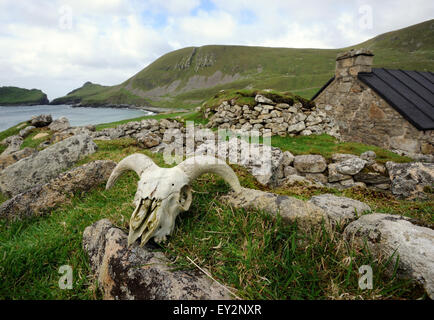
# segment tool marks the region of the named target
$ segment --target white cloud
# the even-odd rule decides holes
[[[144,2],[144,8],[153,11],[162,11],[170,15],[183,15],[188,14],[194,9],[200,5],[200,0],[163,0],[165,1],[157,0],[149,0]]]
[[[63,95],[87,81],[110,85],[121,83],[163,54],[178,48],[211,44],[229,44],[282,47],[304,47],[333,48],[344,47],[361,42],[375,35],[431,19],[434,14],[434,2],[426,0],[387,0],[383,1],[365,0],[348,1],[340,0],[319,1],[309,0],[211,0],[211,6],[198,0],[44,0],[36,1],[0,0],[0,85],[13,85],[31,88],[37,87],[48,93],[50,98]],[[364,5],[372,8],[372,28],[360,28],[361,17],[360,10]]]

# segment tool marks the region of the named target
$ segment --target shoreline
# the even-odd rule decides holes
[[[184,109],[166,108],[162,107],[146,106],[140,106],[124,104],[66,104],[68,103],[62,104],[54,104],[48,103],[46,104],[31,104],[9,105],[0,105],[0,107],[5,107],[9,108],[20,107],[44,106],[49,106],[53,107],[61,105],[69,106],[73,108],[95,108],[93,109],[101,108],[124,109],[139,110],[151,112],[157,114],[164,113],[183,112],[187,112],[190,110]]]
[[[162,107],[146,106],[140,106],[125,104],[83,104],[80,103],[76,104],[66,104],[64,105],[69,105],[73,108],[77,108],[81,107],[86,108],[103,108],[126,109],[130,109],[147,111],[152,112],[157,114],[162,113],[184,112],[188,112],[188,110],[186,109],[182,109],[166,108]]]

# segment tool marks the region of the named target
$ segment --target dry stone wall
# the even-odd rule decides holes
[[[305,109],[301,103],[295,103],[291,105],[287,103],[278,103],[261,95],[256,95],[254,105],[238,105],[236,100],[223,101],[220,105],[213,110],[209,108],[205,110],[205,116],[210,119],[207,127],[212,128],[228,129],[243,132],[255,130],[260,132],[260,135],[278,135],[283,136],[307,135],[327,133],[332,136],[339,137],[339,129],[331,118],[326,113],[315,108],[309,109]]]

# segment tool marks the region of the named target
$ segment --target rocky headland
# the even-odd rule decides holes
[[[31,89],[31,90],[15,87],[0,87],[0,106],[21,106],[44,105],[49,104],[49,99],[48,101],[47,95],[40,90],[36,89]]]

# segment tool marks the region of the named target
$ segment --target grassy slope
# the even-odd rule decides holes
[[[15,87],[0,87],[0,105],[14,105],[34,103],[42,103],[40,102],[46,103],[45,99],[48,97],[41,90],[33,89],[29,90]]]
[[[198,48],[186,48],[171,52],[161,57],[130,79],[117,86],[108,87],[89,96],[86,91],[77,90],[73,95],[83,97],[83,102],[94,103],[108,102],[115,103],[132,103],[141,105],[149,103],[160,106],[173,107],[189,107],[201,103],[205,98],[214,94],[220,89],[240,89],[249,87],[260,89],[272,88],[276,90],[291,91],[304,97],[309,98],[334,74],[336,53],[353,48],[366,47],[374,51],[376,56],[374,60],[374,67],[396,68],[434,71],[434,30],[431,26],[434,20],[426,22],[403,29],[383,34],[361,44],[346,48],[334,50],[275,48],[236,46],[206,46]],[[225,75],[232,76],[239,74],[240,78],[225,84],[203,85],[195,90],[192,86],[185,90],[187,83],[195,76],[209,77],[214,74],[219,70]],[[177,91],[169,93],[160,92],[160,96],[156,98],[145,92],[152,89],[166,87],[176,80],[180,82]],[[140,89],[144,93],[143,97],[133,94],[130,89]],[[212,65],[204,66],[203,62],[206,57],[213,60]],[[187,67],[188,60],[191,64]]]
[[[83,98],[86,98],[97,94],[103,92],[109,88],[109,87],[91,83],[87,82],[80,88],[74,90],[70,92],[67,96],[59,98],[53,100],[52,103],[57,104],[69,103],[77,101]]]

